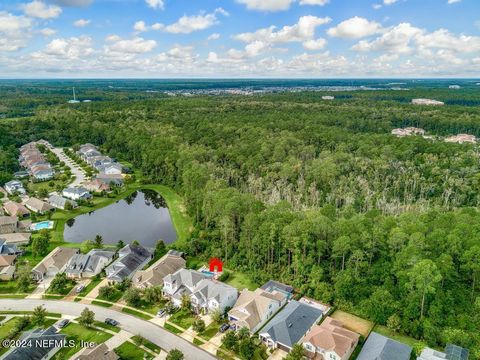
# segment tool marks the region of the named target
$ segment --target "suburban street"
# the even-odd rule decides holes
[[[74,187],[79,186],[86,178],[84,170],[76,164],[68,157],[65,154],[62,148],[60,148],[50,147],[51,151],[62,161],[70,168],[72,173],[75,177],[75,180],[69,185]]]
[[[186,359],[197,360],[208,360],[215,359],[214,356],[188,342],[180,337],[173,334],[151,322],[140,319],[133,316],[106,308],[93,305],[88,305],[72,302],[53,300],[19,299],[0,299],[0,310],[5,311],[31,311],[36,307],[40,305],[44,306],[48,311],[78,317],[83,309],[86,307],[95,312],[95,319],[101,321],[110,318],[117,320],[120,328],[133,334],[139,335],[161,347],[164,350],[169,351],[176,348],[183,352]]]

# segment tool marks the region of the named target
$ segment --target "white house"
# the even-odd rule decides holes
[[[110,163],[108,164],[102,165],[97,167],[97,170],[101,173],[108,175],[118,175],[122,174],[122,167],[120,164],[116,163]]]
[[[206,274],[195,270],[181,269],[173,273],[168,275],[164,277],[163,282],[163,295],[171,300],[174,306],[180,307],[181,305],[183,295],[191,296],[195,289],[198,284],[203,280],[210,277]]]
[[[8,194],[13,195],[17,193],[24,195],[26,192],[21,182],[16,180],[11,180],[13,181],[8,182],[4,185],[5,189],[6,190]]]
[[[82,199],[85,200],[91,198],[92,196],[85,188],[81,187],[71,187],[64,189],[62,193],[63,197],[73,200],[78,200]]]
[[[98,249],[93,249],[87,254],[77,254],[72,257],[69,261],[65,270],[68,277],[73,278],[89,278],[94,276],[100,273],[112,260],[115,254],[113,251],[109,251]]]
[[[197,313],[210,313],[218,311],[223,313],[227,307],[232,307],[235,303],[238,297],[238,293],[237,289],[218,281],[209,278],[200,281],[194,289],[190,297],[192,308]]]

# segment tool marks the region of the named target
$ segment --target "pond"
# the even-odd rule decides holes
[[[113,204],[69,220],[65,225],[64,236],[65,241],[69,242],[80,243],[86,240],[93,240],[97,234],[102,236],[104,244],[115,244],[120,240],[129,243],[136,239],[144,246],[153,248],[158,240],[161,239],[168,243],[175,241],[177,236],[165,201],[157,192],[150,190],[140,190]]]

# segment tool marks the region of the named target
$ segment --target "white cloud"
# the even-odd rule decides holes
[[[383,0],[384,5],[391,5],[397,2],[399,0]]]
[[[216,33],[211,34],[210,36],[208,36],[207,40],[211,41],[216,40],[218,40],[220,38],[220,34]]]
[[[321,18],[314,16],[302,16],[296,24],[289,26],[285,26],[277,31],[275,26],[271,26],[267,28],[260,29],[252,33],[242,33],[234,36],[234,39],[249,43],[258,40],[273,44],[275,43],[302,42],[314,38],[316,27],[329,23],[332,20],[328,17]]]
[[[323,49],[326,46],[327,42],[325,39],[321,38],[314,40],[308,40],[304,42],[303,43],[303,47],[306,49],[311,51]]]
[[[154,30],[160,30],[164,28],[164,25],[160,23],[156,23],[154,24],[150,27]]]
[[[426,34],[423,33],[415,38],[416,45],[422,48],[432,48],[443,49],[449,51],[461,53],[480,52],[480,36],[468,36],[463,34],[459,36],[456,36],[445,29],[439,29],[439,30]]]
[[[44,19],[56,18],[61,14],[62,10],[59,6],[53,5],[48,5],[43,2],[39,0],[35,0],[31,2],[23,5],[22,7],[26,15],[33,17]]]
[[[39,31],[43,36],[48,37],[55,35],[57,32],[56,30],[49,28],[44,28]]]
[[[73,24],[75,27],[84,27],[90,24],[91,21],[86,19],[80,19],[76,20]]]
[[[146,32],[148,29],[144,21],[137,21],[134,25],[134,30],[138,32]]]
[[[206,14],[202,14],[191,16],[184,15],[176,22],[170,25],[165,26],[164,30],[170,33],[179,34],[188,34],[196,31],[203,30],[218,24],[217,14],[228,16],[228,12],[221,8],[217,8],[213,13]]]
[[[78,37],[72,37],[67,39],[61,38],[55,39],[50,42],[42,52],[33,53],[38,57],[51,56],[58,60],[60,58],[73,60],[85,56],[91,55],[94,51],[92,47],[93,42],[91,38],[86,36],[82,36]]]
[[[145,0],[146,4],[150,7],[154,9],[159,9],[163,10],[164,8],[164,0]]]
[[[363,40],[352,47],[353,50],[360,51],[378,51],[390,53],[396,53],[407,54],[412,51],[411,40],[417,35],[421,34],[422,30],[413,26],[408,23],[403,23],[391,28],[381,36],[370,42]]]
[[[153,50],[157,45],[156,40],[147,40],[140,37],[135,37],[131,39],[123,39],[116,35],[109,35],[106,39],[110,44],[104,47],[105,53],[113,56],[125,54],[140,54],[149,52]]]
[[[32,20],[24,16],[16,16],[10,13],[4,11],[0,11],[0,51],[16,51],[26,46],[31,30]]]
[[[300,5],[314,5],[323,6],[329,3],[329,0],[300,0]]]
[[[257,56],[267,48],[269,47],[269,44],[259,40],[257,40],[250,43],[245,46],[244,50],[230,49],[227,54],[230,58],[235,59],[241,59],[255,57]]]
[[[246,5],[248,9],[252,10],[267,11],[277,11],[288,10],[290,6],[295,0],[237,0],[238,3]]]
[[[448,4],[453,4],[461,2],[461,0],[448,0]]]
[[[329,36],[351,39],[356,39],[372,35],[380,32],[382,28],[380,24],[374,21],[370,21],[366,19],[361,17],[356,16],[342,22],[335,27],[330,28],[327,32]]]

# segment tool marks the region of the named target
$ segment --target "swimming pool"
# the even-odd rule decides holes
[[[45,221],[41,222],[32,224],[31,225],[30,227],[32,231],[37,231],[45,229],[52,229],[54,224],[54,222],[52,221]]]

